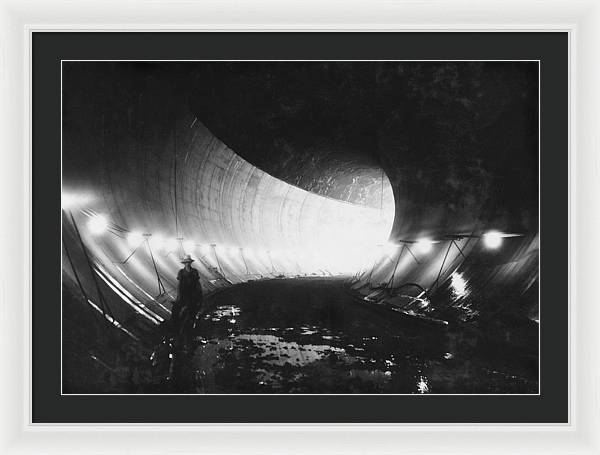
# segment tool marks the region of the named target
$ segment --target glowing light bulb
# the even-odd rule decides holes
[[[432,248],[433,244],[433,243],[430,239],[424,238],[418,240],[415,245],[416,250],[421,253],[425,254],[430,252]]]
[[[127,240],[128,244],[132,247],[136,247],[140,245],[144,240],[144,237],[142,233],[137,231],[131,231],[127,236]]]
[[[108,226],[108,221],[104,216],[100,215],[95,215],[90,219],[88,223],[88,227],[92,233],[97,235],[103,233],[107,230]]]
[[[492,249],[496,249],[500,247],[503,241],[501,233],[494,231],[489,231],[483,235],[484,244],[487,248]]]

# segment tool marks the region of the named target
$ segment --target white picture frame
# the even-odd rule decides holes
[[[600,257],[600,245],[592,241],[600,230],[600,130],[597,126],[600,119],[600,3],[593,0],[541,2],[537,0],[503,1],[432,0],[427,2],[401,1],[322,1],[315,0],[230,2],[109,1],[1,0],[0,7],[1,158],[0,177],[2,208],[0,270],[0,333],[3,359],[0,377],[0,454],[68,454],[263,453],[355,453],[566,454],[600,454],[600,332],[595,326],[600,319],[600,308],[595,297],[596,258]],[[48,425],[31,423],[30,365],[31,245],[31,35],[33,31],[115,31],[405,31],[568,31],[570,39],[569,238],[569,264],[565,264],[565,280],[569,280],[570,304],[570,418],[568,424],[536,425],[352,425],[251,425],[147,425]]]

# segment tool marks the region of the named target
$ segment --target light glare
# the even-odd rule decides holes
[[[90,219],[88,223],[88,227],[92,233],[97,235],[103,233],[107,230],[108,226],[108,221],[104,216],[100,215],[95,215]]]
[[[195,248],[195,244],[193,240],[186,240],[182,242],[182,245],[185,253],[188,254],[192,253],[193,252]]]
[[[397,251],[398,247],[398,246],[392,243],[389,242],[384,245],[384,252],[389,255],[392,255]]]
[[[165,246],[165,240],[163,236],[159,234],[154,234],[150,237],[149,241],[151,247],[157,250],[162,250]]]
[[[429,391],[429,387],[427,378],[423,376],[420,376],[419,380],[417,383],[417,387],[418,393],[423,394],[428,393]]]
[[[415,245],[415,249],[419,252],[423,254],[426,254],[430,252],[432,248],[433,243],[430,239],[424,238],[418,240]]]
[[[451,287],[454,299],[459,299],[465,297],[467,294],[467,283],[462,274],[458,272],[453,272],[451,276]]]
[[[179,243],[177,239],[171,238],[172,239],[168,239],[165,243],[165,248],[168,253],[172,252],[178,249]]]
[[[138,246],[144,241],[144,237],[142,233],[137,231],[132,231],[134,232],[130,232],[127,236],[127,241],[130,247],[136,247]]]
[[[502,236],[499,232],[495,231],[490,231],[483,235],[484,244],[487,248],[492,249],[496,249],[500,247],[502,243]]]
[[[91,200],[90,196],[82,194],[66,193],[61,193],[61,209],[68,209],[79,205],[83,205],[87,203]]]

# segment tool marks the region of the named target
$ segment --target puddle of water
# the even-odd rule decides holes
[[[422,329],[367,332],[359,326],[364,321],[349,319],[348,323],[334,327],[317,324],[283,324],[279,327],[268,326],[257,327],[256,311],[251,314],[253,323],[249,325],[243,309],[235,305],[223,305],[205,315],[200,323],[193,345],[184,361],[187,378],[178,393],[399,393],[418,394],[441,393],[494,393],[498,390],[533,393],[538,383],[513,373],[504,373],[470,357],[471,341],[468,337],[447,335],[442,329],[427,332]],[[265,321],[273,321],[268,314]]]

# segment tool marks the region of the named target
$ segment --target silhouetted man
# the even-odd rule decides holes
[[[172,310],[172,320],[176,332],[180,333],[184,330],[189,332],[193,326],[197,312],[201,309],[202,303],[202,290],[199,279],[199,274],[197,270],[190,265],[194,262],[190,255],[186,255],[181,262],[185,265],[177,274],[178,285],[178,295]]]

